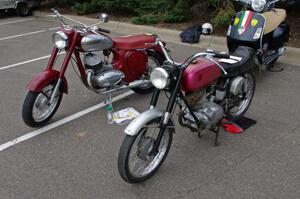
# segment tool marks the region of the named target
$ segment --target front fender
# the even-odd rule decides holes
[[[58,79],[60,74],[59,71],[53,70],[47,70],[43,72],[39,74],[38,74],[28,83],[27,88],[29,90],[35,92],[41,92],[44,88],[46,86],[50,83]],[[64,76],[63,81],[63,91],[64,93],[68,93],[68,84],[66,79]]]
[[[163,116],[163,112],[157,109],[151,109],[146,111],[141,114],[136,118],[126,127],[124,131],[126,135],[133,136],[137,134],[143,127],[145,125],[150,121],[156,118],[161,117]]]

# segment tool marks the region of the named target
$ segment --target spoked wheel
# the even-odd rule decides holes
[[[229,119],[233,121],[240,119],[246,112],[250,106],[251,103],[254,95],[255,89],[256,84],[254,76],[250,73],[246,73],[245,75],[244,73],[245,82],[243,88],[242,98],[238,105],[234,107],[228,112],[227,117]]]
[[[147,70],[145,75],[148,79],[149,78],[151,73],[153,69],[162,65],[163,64],[163,60],[160,55],[156,52],[149,51],[147,54],[148,54],[148,63]],[[139,87],[135,88],[132,88],[132,89],[135,93],[142,94],[146,94],[152,92],[154,88],[152,84],[150,82],[149,84],[143,85]]]
[[[137,183],[142,182],[146,180],[156,173],[168,154],[172,141],[173,134],[173,130],[171,128],[167,128],[164,134],[160,145],[157,153],[153,153],[153,149],[155,142],[160,130],[159,126],[161,117],[151,121],[147,124],[139,131],[137,135],[133,136],[126,136],[122,144],[119,152],[118,161],[118,169],[121,176],[126,182],[131,183]]]
[[[28,126],[33,127],[38,127],[42,126],[48,122],[53,116],[57,110],[61,102],[62,98],[63,95],[61,91],[59,91],[58,95],[54,97],[54,99],[52,103],[50,103],[50,99],[55,86],[55,84],[54,83],[46,86],[42,91],[43,92],[35,92],[29,91],[26,97],[23,105],[22,114],[23,120]]]

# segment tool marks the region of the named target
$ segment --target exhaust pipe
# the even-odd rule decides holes
[[[151,81],[149,80],[136,80],[132,82],[127,85],[122,85],[118,87],[113,88],[109,90],[100,89],[100,90],[95,89],[92,84],[92,78],[93,72],[91,71],[87,71],[87,80],[88,86],[89,86],[91,90],[95,91],[96,93],[105,94],[109,94],[113,92],[118,91],[129,89],[142,86],[147,84],[151,84]]]
[[[287,48],[285,47],[281,47],[283,48],[279,48],[278,51],[279,56],[283,56],[287,50]]]
[[[127,85],[123,85],[119,87],[117,87],[107,91],[104,91],[103,94],[107,94],[117,91],[129,89],[138,87],[142,86],[146,84],[150,84],[152,82],[149,80],[136,80],[132,82]]]

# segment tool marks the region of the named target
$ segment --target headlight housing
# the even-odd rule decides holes
[[[66,49],[64,48],[68,47],[68,39],[67,35],[63,32],[62,31],[58,31],[54,33],[52,37],[52,40],[55,47],[59,49]]]
[[[153,69],[150,76],[150,81],[152,82],[153,86],[157,88],[162,90],[168,87],[170,83],[170,76],[168,72],[164,69],[160,67]]]
[[[257,12],[262,12],[264,9],[266,5],[266,0],[252,0],[252,9]]]

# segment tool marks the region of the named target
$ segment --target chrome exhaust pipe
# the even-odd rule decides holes
[[[283,56],[287,50],[287,48],[285,47],[280,48],[278,50],[278,54],[279,56]]]
[[[142,86],[146,84],[151,84],[151,81],[149,80],[136,80],[132,82],[127,85],[122,85],[118,87],[113,88],[109,90],[100,89],[100,90],[95,89],[92,84],[92,78],[93,72],[91,71],[87,71],[87,81],[89,88],[97,93],[104,94],[109,94],[113,92],[118,91],[129,89]]]
[[[132,82],[127,85],[123,85],[119,87],[113,88],[113,89],[102,92],[103,94],[107,94],[117,91],[119,91],[133,88],[143,86],[143,85],[151,83],[151,81],[149,80],[136,80]]]

